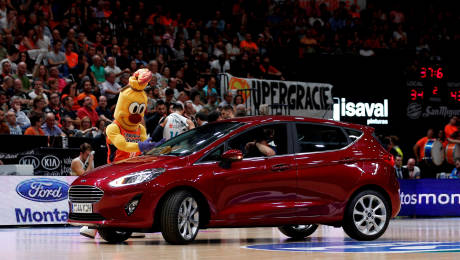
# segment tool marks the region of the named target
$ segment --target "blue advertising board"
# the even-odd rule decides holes
[[[460,216],[460,179],[421,179],[419,180],[400,180],[400,187],[401,209],[399,216]]]

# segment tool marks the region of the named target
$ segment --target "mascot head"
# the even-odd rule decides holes
[[[129,85],[123,88],[120,93],[118,99],[114,114],[115,120],[125,129],[131,131],[135,131],[138,127],[141,122],[145,112],[147,105],[147,97],[144,90],[151,78],[153,74],[147,69],[140,69],[133,74],[129,79]]]

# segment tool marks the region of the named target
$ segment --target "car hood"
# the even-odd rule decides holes
[[[98,167],[82,176],[78,179],[112,179],[120,177],[133,172],[141,171],[146,169],[159,168],[164,168],[166,169],[172,167],[183,166],[186,162],[186,158],[182,157],[174,156],[141,156],[132,158],[113,163]]]

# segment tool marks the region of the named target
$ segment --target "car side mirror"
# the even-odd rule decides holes
[[[223,160],[233,162],[237,161],[241,161],[243,159],[243,155],[241,151],[236,149],[231,149],[233,150],[229,150],[223,153],[221,157],[222,159]]]

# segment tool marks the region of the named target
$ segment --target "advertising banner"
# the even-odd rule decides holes
[[[452,179],[443,180],[443,179],[422,179],[418,180],[400,180],[400,188],[401,210],[398,216],[460,216],[460,180]]]
[[[70,169],[72,160],[79,155],[79,150],[67,148],[66,149],[54,148],[39,148],[31,150],[17,153],[0,153],[0,160],[2,160],[4,164],[25,165],[32,165],[34,169],[34,175],[49,176],[66,176],[70,175]]]
[[[245,103],[249,105],[252,111],[257,111],[260,105],[265,104],[271,105],[278,104],[289,106],[290,115],[297,116],[301,116],[332,119],[332,108],[333,102],[331,90],[332,92],[332,84],[320,83],[286,81],[238,78],[228,74],[224,74],[227,79],[224,83],[224,90],[229,90],[235,95],[242,95]]]
[[[0,188],[0,194],[2,194],[3,201],[0,205],[0,225],[32,225],[55,224],[66,224],[69,215],[68,208],[68,191],[70,184],[78,177],[74,176],[57,176],[42,177],[34,176],[0,176],[1,183]]]

